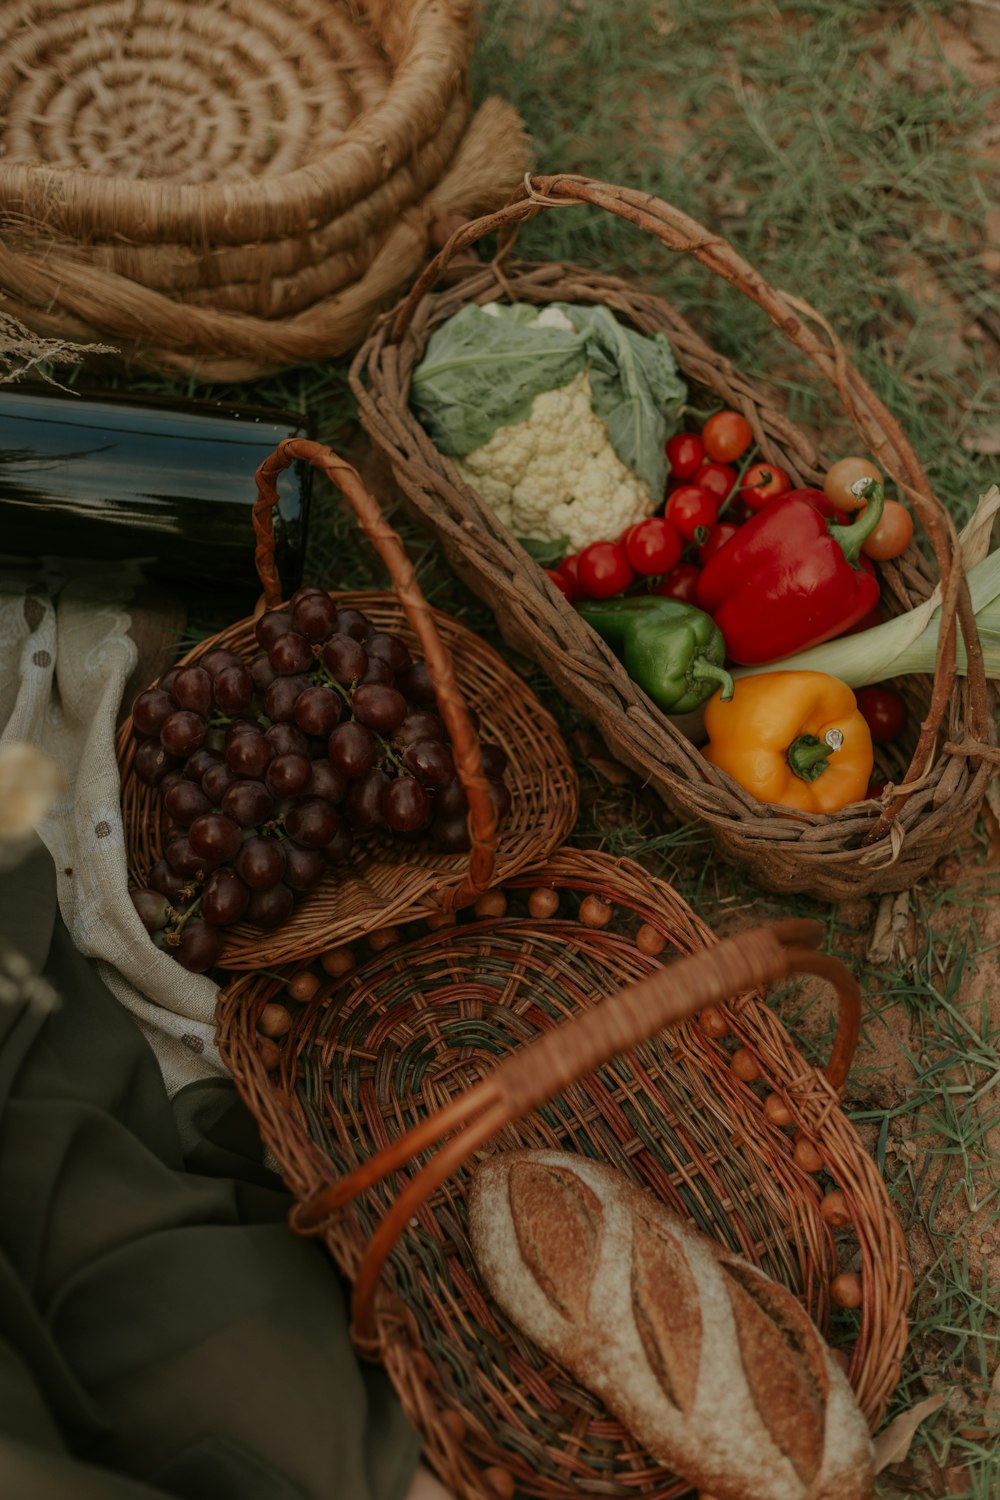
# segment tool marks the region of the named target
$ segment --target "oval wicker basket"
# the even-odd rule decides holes
[[[202,380],[245,380],[305,360],[323,359],[357,344],[377,309],[389,302],[427,259],[433,224],[457,214],[481,213],[503,202],[529,163],[517,113],[497,99],[487,101],[470,124],[466,75],[474,33],[470,0],[219,0],[156,0],[156,4],[108,5],[102,0],[11,0],[0,13],[0,273],[6,309],[37,333],[113,343],[134,363],[193,372]]]
[[[459,229],[393,313],[380,320],[355,358],[351,376],[365,430],[390,461],[395,478],[417,514],[435,530],[456,574],[492,607],[507,641],[540,664],[563,694],[596,724],[613,754],[649,782],[679,816],[704,820],[721,851],[770,889],[835,899],[904,889],[926,872],[972,825],[995,767],[978,752],[995,744],[994,693],[985,676],[954,525],[936,497],[899,425],[850,364],[831,329],[809,305],[771,287],[717,235],[650,195],[574,177],[545,177],[529,181],[504,209]],[[893,787],[881,803],[858,802],[835,814],[778,816],[714,767],[629,678],[614,654],[581,619],[431,440],[408,405],[410,377],[434,328],[470,301],[603,302],[639,331],[666,333],[686,378],[746,415],[763,455],[785,468],[796,483],[817,483],[823,470],[812,443],[776,407],[773,395],[746,378],[707,345],[667,302],[613,278],[571,265],[511,263],[506,260],[517,224],[543,210],[594,204],[639,226],[672,251],[690,254],[756,302],[834,388],[864,445],[910,501],[933,552],[943,591],[941,642],[935,676],[903,678],[898,684],[910,706],[911,739],[879,751],[878,769]],[[881,566],[883,601],[895,614],[928,598],[936,577],[913,546],[900,560]],[[501,231],[501,251],[493,265],[452,267],[446,290],[432,294],[430,289],[456,255],[493,230]],[[955,678],[955,622],[961,626],[969,655],[968,679]]]
[[[816,922],[787,922],[718,942],[671,888],[631,861],[563,848],[544,869],[506,884],[507,911],[489,919],[464,911],[453,925],[425,933],[415,927],[338,979],[322,974],[309,1002],[296,1005],[283,986],[309,970],[300,965],[279,977],[241,976],[219,994],[219,1048],[298,1202],[291,1218],[299,1232],[321,1232],[338,1268],[354,1282],[354,1334],[361,1352],[382,1360],[441,1480],[464,1500],[496,1500],[516,1493],[552,1500],[587,1494],[666,1500],[688,1488],[638,1447],[603,1407],[519,1333],[480,1288],[466,1237],[466,1159],[476,1151],[552,1146],[608,1161],[712,1236],[797,1292],[822,1329],[829,1330],[831,1279],[849,1258],[860,1266],[863,1300],[857,1314],[840,1314],[831,1341],[849,1349],[849,1375],[866,1417],[874,1427],[899,1377],[911,1280],[902,1236],[877,1169],[837,1103],[857,1039],[860,991],[840,964],[810,950],[821,932]],[[757,989],[794,971],[821,975],[840,991],[841,1020],[826,1076],[807,1063]],[[819,1181],[797,1166],[791,1133],[772,1124],[761,1103],[765,1091],[777,1091],[822,1158],[824,1176],[849,1200],[853,1228],[834,1240],[821,1214]],[[268,1074],[254,1035],[264,1005],[277,999],[293,1013],[275,1072]],[[577,920],[577,901],[590,893],[613,905],[613,920],[601,930]],[[560,910],[546,921],[531,917],[525,898],[538,883],[558,893]],[[687,1019],[707,1005],[720,1006],[731,1030],[721,1041]],[[747,1048],[761,1070],[756,1084],[741,1082],[730,1065],[733,1047]],[[663,935],[666,965],[640,951],[635,936],[643,923]]]
[[[442,854],[418,842],[396,843],[386,836],[358,840],[349,863],[334,871],[300,902],[282,928],[266,932],[243,923],[227,930],[227,942],[219,963],[222,968],[251,969],[296,960],[413,914],[440,913],[471,902],[497,880],[544,862],[576,822],[578,788],[575,773],[557,727],[527,687],[489,646],[453,619],[427,606],[402,544],[354,469],[321,443],[287,438],[257,471],[258,497],[253,514],[258,543],[255,560],[264,590],[262,607],[275,608],[283,599],[274,560],[273,510],[278,501],[277,474],[297,460],[313,464],[341,491],[388,568],[396,592],[330,593],[345,608],[359,608],[381,629],[395,632],[426,662],[455,754],[456,769],[468,796],[471,849],[467,855]],[[117,740],[129,877],[143,885],[150,865],[160,857],[167,819],[156,791],[141,783],[132,771],[136,747],[130,715],[123,723]],[[482,739],[500,745],[509,756],[505,779],[514,800],[500,832],[483,775],[477,734],[468,711],[471,707],[480,715]],[[182,659],[188,664],[218,646],[250,657],[256,652],[255,618],[240,621],[199,644]]]

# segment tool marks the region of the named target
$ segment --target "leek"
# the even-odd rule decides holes
[[[929,599],[909,612],[866,631],[833,640],[779,661],[732,670],[732,677],[739,678],[764,672],[806,670],[827,673],[855,689],[909,673],[934,673],[941,618],[940,588]],[[969,566],[988,541],[991,523],[1000,507],[1000,492],[995,485],[985,497],[961,537],[962,553],[968,570],[968,583],[988,678],[1000,678],[1000,549]],[[961,676],[967,672],[967,656],[959,626],[956,641],[957,670]]]

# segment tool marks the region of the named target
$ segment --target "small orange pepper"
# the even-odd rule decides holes
[[[709,742],[703,751],[705,758],[728,774],[761,802],[812,813],[832,812],[864,798],[873,766],[872,737],[850,688],[833,676],[811,671],[775,671],[738,679],[732,699],[724,702],[717,692],[705,707],[705,727]]]

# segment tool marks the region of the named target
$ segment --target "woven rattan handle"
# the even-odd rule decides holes
[[[826,1076],[832,1091],[839,1093],[846,1078],[860,1031],[861,997],[856,980],[838,959],[815,951],[824,929],[812,920],[789,920],[743,933],[663,967],[510,1056],[487,1078],[423,1121],[344,1178],[296,1206],[290,1221],[299,1232],[313,1232],[335,1211],[428,1148],[438,1145],[437,1153],[408,1182],[370,1239],[355,1281],[352,1330],[360,1347],[370,1344],[375,1334],[374,1295],[383,1264],[404,1228],[432,1191],[496,1132],[546,1103],[551,1097],[620,1054],[709,1006],[797,973],[815,973],[835,987],[839,1005],[837,1030]],[[456,1128],[459,1132],[444,1144],[441,1139]]]
[[[933,493],[923,469],[897,421],[849,361],[841,343],[820,313],[802,300],[771,286],[723,238],[676,208],[651,195],[576,175],[529,177],[504,208],[461,226],[424,270],[394,316],[390,336],[397,341],[405,332],[421,299],[460,252],[492,232],[499,232],[500,249],[494,263],[499,279],[520,224],[543,210],[592,204],[654,235],[670,251],[688,254],[733,285],[764,310],[773,323],[812,362],[837,393],[850,420],[872,456],[911,501],[933,549],[942,585],[942,616],[932,697],[905,781],[913,784],[928,770],[956,679],[956,616],[967,650],[971,737],[979,746],[993,742],[991,696],[953,519]],[[904,791],[885,812],[866,842],[880,838],[906,795]]]
[[[278,502],[277,476],[295,461],[305,461],[320,470],[343,495],[389,571],[396,594],[418,638],[435,692],[441,715],[450,736],[457,772],[469,804],[470,848],[467,871],[460,885],[442,894],[442,906],[449,911],[467,904],[489,887],[493,877],[497,839],[497,815],[483,770],[479,742],[455,676],[452,664],[399,536],[387,523],[378,504],[354,468],[325,445],[306,439],[284,438],[275,451],[259,466],[256,476],[258,495],[252,515],[257,541],[254,560],[263,587],[266,607],[273,608],[282,601],[281,585],[274,557],[273,511]]]

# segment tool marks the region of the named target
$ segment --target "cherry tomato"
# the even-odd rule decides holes
[[[578,585],[574,583],[570,576],[558,570],[548,568],[544,570],[549,578],[564,595],[571,604],[581,597]]]
[[[739,532],[740,527],[737,522],[725,521],[718,524],[711,532],[707,540],[699,549],[699,562],[701,567],[706,566],[711,559],[731,538]]]
[[[903,699],[893,688],[876,685],[859,689],[856,694],[857,707],[868,725],[874,743],[880,743],[897,738],[906,723],[906,709]]]
[[[711,493],[697,486],[685,485],[672,492],[667,501],[665,515],[685,540],[702,544],[718,521],[718,502]]]
[[[866,501],[853,493],[852,485],[863,478],[872,478],[882,483],[882,474],[869,459],[857,456],[850,456],[837,461],[826,474],[823,487],[827,496],[839,510],[852,511],[862,508]]]
[[[895,501],[886,500],[884,504],[883,515],[862,546],[861,551],[870,558],[877,560],[888,560],[896,557],[905,551],[912,539],[914,527],[912,517],[903,505]]]
[[[591,599],[601,599],[608,598],[623,592],[635,582],[635,573],[627,558],[625,549],[619,542],[600,541],[589,544],[578,555],[578,576],[580,588],[585,596]]]
[[[740,498],[750,510],[757,511],[771,500],[790,491],[791,483],[789,476],[776,465],[764,462],[751,465],[745,472],[738,492]]]
[[[735,468],[721,463],[708,463],[702,465],[693,478],[693,484],[708,491],[720,504],[732,493],[737,480],[737,472]]]
[[[702,439],[695,434],[678,434],[665,442],[665,450],[670,466],[670,478],[680,480],[690,479],[704,461],[705,454]]]
[[[578,570],[580,553],[567,554],[560,563],[557,570],[568,581],[576,599],[583,598],[583,591],[580,583]]]
[[[632,526],[627,535],[625,546],[628,561],[638,574],[645,576],[657,576],[669,572],[680,560],[684,544],[683,538],[672,521],[655,515]]]
[[[706,455],[710,460],[728,463],[738,458],[747,451],[753,440],[753,434],[749,423],[738,411],[724,410],[710,417],[703,426],[702,441]]]
[[[695,591],[701,570],[693,563],[681,563],[665,576],[653,590],[654,594],[677,599],[685,603],[696,604]]]

